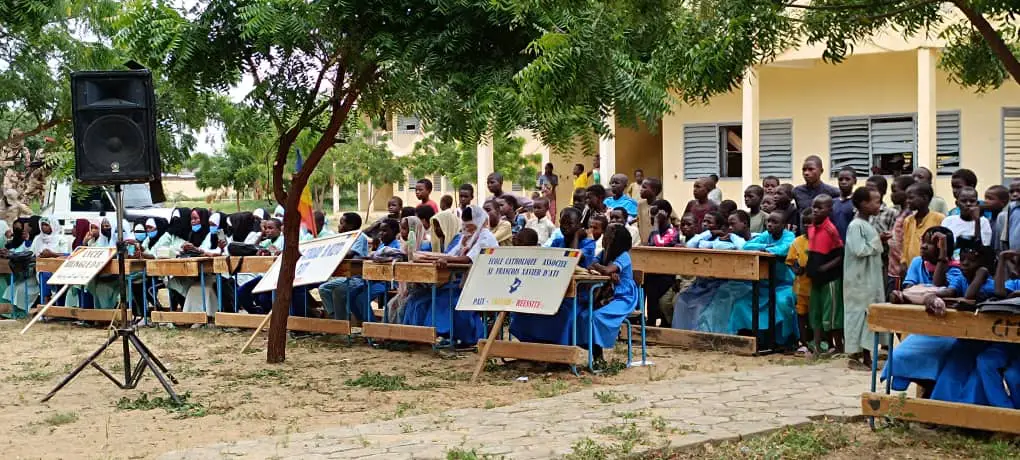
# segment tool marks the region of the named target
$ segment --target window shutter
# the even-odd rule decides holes
[[[937,171],[937,175],[952,175],[960,166],[960,111],[938,112],[936,118]]]
[[[419,117],[402,115],[397,117],[397,122],[396,131],[403,134],[416,134],[419,132],[420,124]]]
[[[431,179],[433,183],[433,190],[437,192],[441,192],[442,190],[442,176],[440,175],[434,175]]]
[[[511,191],[515,192],[519,192],[523,191],[523,185],[517,182],[515,182],[511,184]]]
[[[1003,183],[1008,184],[1009,180],[1016,178],[1020,178],[1020,108],[1007,108],[1003,110],[1002,127],[1003,171],[1004,177]]]
[[[719,143],[719,131],[717,125],[713,124],[684,125],[684,161],[684,179],[692,180],[707,176],[714,173],[718,173],[720,168],[719,161],[720,150]]]
[[[759,172],[762,177],[769,176],[775,176],[781,178],[792,178],[792,120],[766,120],[759,123]]]
[[[870,149],[869,145],[870,131],[870,120],[864,116],[855,118],[831,118],[829,124],[830,150],[830,170],[835,176],[843,166],[851,166],[860,173],[867,175],[870,171]]]

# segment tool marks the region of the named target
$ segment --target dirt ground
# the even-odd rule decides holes
[[[464,407],[492,407],[574,391],[590,386],[605,386],[675,378],[696,373],[731,371],[792,361],[782,356],[752,358],[709,352],[693,352],[672,348],[650,347],[651,367],[624,369],[614,375],[573,375],[568,371],[524,363],[487,367],[477,386],[467,382],[477,357],[476,353],[440,354],[426,348],[397,350],[373,348],[358,340],[351,346],[343,337],[311,337],[290,341],[285,365],[265,364],[265,335],[244,355],[237,353],[250,333],[204,329],[141,329],[140,336],[181,381],[176,390],[188,398],[184,408],[170,408],[157,381],[148,373],[136,390],[120,390],[94,369],[88,369],[47,403],[38,402],[73,367],[103,342],[108,333],[103,329],[78,327],[68,323],[37,324],[24,337],[18,334],[24,322],[0,324],[0,389],[6,397],[0,413],[0,450],[5,458],[151,458],[166,451],[219,442],[302,431],[343,424],[355,424]],[[120,348],[111,347],[100,361],[108,370],[122,372]],[[620,346],[608,359],[625,362],[625,346]]]

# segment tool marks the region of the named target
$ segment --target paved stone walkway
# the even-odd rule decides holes
[[[669,445],[676,447],[737,438],[806,422],[823,416],[846,417],[860,415],[860,394],[868,389],[869,373],[847,370],[843,361],[810,366],[775,366],[734,373],[707,374],[672,380],[586,390],[551,398],[528,400],[517,404],[490,409],[470,408],[361,425],[350,425],[297,434],[214,445],[169,453],[161,459],[268,458],[293,459],[425,459],[446,458],[447,452],[456,448],[513,459],[557,458],[569,453],[577,446],[641,450]]]

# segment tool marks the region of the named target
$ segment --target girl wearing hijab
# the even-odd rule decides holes
[[[474,346],[483,335],[484,329],[480,315],[476,312],[460,311],[453,311],[453,325],[450,321],[451,305],[455,305],[461,291],[461,274],[449,282],[437,288],[435,304],[432,304],[430,289],[410,294],[405,309],[403,323],[411,325],[435,327],[437,334],[448,337],[455,346],[464,347]],[[448,244],[444,255],[437,258],[434,262],[442,268],[449,264],[461,264],[472,263],[483,249],[499,247],[498,243],[487,225],[489,216],[481,206],[471,205],[462,210],[462,229]]]
[[[5,250],[7,243],[13,236],[13,232],[8,224],[6,220],[0,219],[0,251]],[[7,291],[10,285],[10,277],[6,275],[0,275],[0,298],[3,298]]]
[[[58,221],[50,216],[39,219],[40,234],[32,241],[31,249],[36,258],[52,258],[66,256],[70,252],[68,243],[63,237],[62,230]],[[41,298],[40,299],[42,303],[47,303],[51,294],[51,290],[47,282],[51,277],[53,273],[45,272],[38,273]]]
[[[407,217],[400,220],[401,250],[405,254],[409,253],[408,248],[413,247],[418,251],[426,251],[425,246],[431,244],[423,238],[425,231],[421,221],[418,217]],[[408,298],[411,291],[417,291],[428,286],[416,283],[398,282],[397,295],[390,299],[388,303],[388,315],[387,322],[394,323],[399,322],[403,316],[404,309]],[[413,229],[415,237],[413,242],[408,239]]]
[[[87,241],[91,232],[91,226],[89,220],[83,218],[75,220],[75,223],[72,234],[74,239],[71,248],[73,250],[80,246],[87,245]]]
[[[34,273],[15,273],[13,276],[14,284],[6,293],[5,300],[14,305],[13,312],[3,317],[17,319],[27,317],[28,311],[39,295],[39,285]],[[5,248],[9,254],[18,254],[32,251],[33,241],[39,234],[38,217],[34,216],[30,218],[18,218],[13,225],[13,233]]]
[[[445,252],[450,242],[458,234],[461,224],[461,219],[456,213],[455,209],[451,208],[434,215],[431,219],[431,250],[437,252]]]
[[[574,323],[573,298],[564,298],[557,313],[551,316],[517,313],[510,314],[510,334],[523,342],[565,345],[571,345]],[[559,227],[563,236],[554,236],[549,247],[577,249],[582,253],[577,267],[587,268],[595,262],[595,241],[588,237],[587,233],[581,225],[581,212],[572,206],[562,209],[559,218]],[[589,296],[587,290],[580,290],[577,299],[578,311],[586,309]]]
[[[225,220],[224,214],[220,212],[215,212],[208,217],[208,232],[201,243],[197,248],[204,252],[206,256],[215,257],[222,254],[222,248],[221,241],[226,242],[227,240],[225,229],[220,226]]]
[[[200,282],[200,277],[187,277],[175,276],[169,281],[168,288],[178,296],[178,302],[183,296],[183,312],[200,312],[205,311],[208,317],[213,317],[216,311],[217,301],[215,297],[214,277],[207,277],[204,289]],[[193,208],[188,214],[187,235],[180,247],[182,251],[191,252],[197,250],[205,251],[203,244],[207,244],[207,238],[210,233],[210,216],[208,210],[200,208]],[[203,301],[203,290],[206,296]]]

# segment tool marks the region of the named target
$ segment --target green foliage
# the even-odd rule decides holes
[[[144,393],[139,397],[133,400],[123,396],[116,404],[117,409],[126,411],[133,410],[139,410],[146,411],[158,408],[162,408],[168,413],[173,414],[175,419],[179,419],[195,417],[203,417],[208,414],[206,408],[200,403],[190,401],[190,392],[178,395],[180,403],[175,402],[171,399],[167,397],[155,397],[150,399],[148,394]]]
[[[445,175],[455,187],[469,182],[474,183],[477,179],[477,144],[469,144],[457,141],[444,141],[436,136],[430,135],[415,144],[413,152],[406,160],[408,171],[415,177],[425,177],[435,174]],[[523,153],[525,141],[522,137],[500,137],[493,140],[493,159],[495,170],[504,174],[505,179],[529,189],[534,188],[542,157],[540,153]]]
[[[411,390],[416,388],[406,382],[406,377],[402,375],[387,375],[377,372],[362,371],[358,378],[345,380],[346,386],[367,388],[380,391],[388,391]]]
[[[72,423],[78,420],[78,415],[72,412],[62,413],[58,412],[50,415],[45,418],[44,423],[51,426],[58,426]]]

